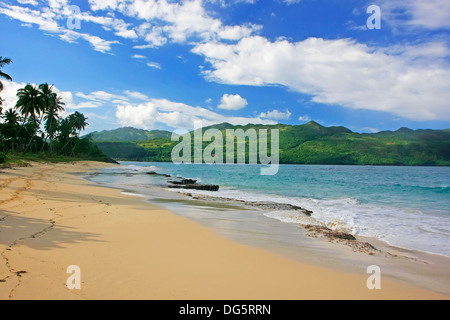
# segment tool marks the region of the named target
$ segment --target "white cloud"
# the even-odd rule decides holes
[[[89,0],[89,4],[90,4],[92,10],[96,11],[101,10],[106,10],[110,9],[112,10],[116,10],[119,5],[120,4],[124,1],[120,0]]]
[[[18,3],[23,4],[27,4],[31,5],[36,6],[39,4],[37,0],[17,0]]]
[[[25,23],[38,25],[41,30],[49,32],[61,32],[61,28],[58,24],[54,19],[55,15],[51,13],[43,13],[38,10],[33,10],[29,8],[25,7],[16,6],[10,5],[6,5],[0,2],[0,13],[9,16],[9,17],[20,21]]]
[[[123,100],[127,100],[127,98],[123,96],[109,93],[104,91],[96,91],[89,94],[85,94],[81,92],[76,92],[76,96],[80,97],[86,100],[97,101],[104,101]]]
[[[127,39],[137,39],[138,35],[134,29],[130,29],[131,24],[127,23],[121,19],[111,17],[101,16],[95,16],[85,12],[84,12],[74,17],[80,19],[81,22],[85,21],[86,22],[90,22],[98,24],[102,26],[106,30],[114,30],[114,34],[120,37]]]
[[[20,21],[26,25],[34,24],[44,31],[58,34],[61,40],[73,43],[78,39],[83,39],[90,42],[97,51],[104,53],[111,51],[111,45],[120,42],[112,40],[108,41],[93,34],[80,33],[75,30],[70,30],[65,27],[69,18],[77,18],[83,23],[93,23],[99,25],[105,30],[110,31],[116,36],[138,42],[133,48],[140,49],[159,47],[168,43],[185,43],[192,40],[196,41],[227,40],[236,41],[260,31],[261,26],[248,23],[237,25],[224,25],[220,19],[212,17],[205,9],[202,0],[171,1],[165,0],[135,0],[131,1],[119,0],[89,0],[89,4],[92,11],[84,11],[74,16],[70,8],[71,3],[67,0],[48,0],[39,3],[35,0],[19,0],[19,5],[11,5],[0,1],[0,13]],[[117,18],[117,13],[135,19],[133,23]],[[40,4],[34,11],[25,5],[36,5]]]
[[[127,90],[123,92],[131,98],[137,100],[143,100],[141,101],[149,100],[148,96],[145,95],[145,94],[135,91],[131,91]]]
[[[84,100],[86,100],[81,103],[72,107],[74,108],[95,108],[103,106],[120,105],[128,105],[132,102],[136,102],[145,101],[149,100],[148,96],[140,92],[136,91],[125,90],[122,94],[116,94],[103,91],[97,91],[87,94],[80,92],[75,93],[75,96]]]
[[[4,87],[2,92],[1,90],[0,94],[0,98],[1,96],[4,101],[3,102],[3,109],[9,109],[14,108],[15,105],[17,101],[17,97],[16,95],[18,90],[25,87],[26,83],[20,83],[7,81],[3,80],[2,82]]]
[[[124,126],[132,126],[138,128],[148,129],[153,128],[156,120],[157,113],[157,109],[151,104],[142,104],[134,107],[128,106],[118,106],[117,108],[116,115],[120,123]]]
[[[206,126],[226,122],[237,125],[245,125],[250,123],[261,124],[273,124],[277,123],[271,120],[262,119],[258,117],[254,118],[240,117],[227,117],[204,108],[191,106],[181,103],[174,102],[164,99],[151,99],[149,102],[137,105],[119,106],[117,108],[116,115],[122,126],[132,126],[145,129],[154,129],[158,123],[174,128],[191,130],[194,126],[194,121],[202,121],[203,125]]]
[[[127,16],[132,17],[145,22],[140,25],[136,31],[140,38],[142,38],[147,43],[138,45],[134,48],[148,48],[160,46],[166,44],[167,42],[184,43],[190,38],[198,38],[204,41],[215,39],[220,40],[238,40],[260,30],[262,26],[251,24],[236,25],[230,26],[224,25],[220,20],[212,17],[204,9],[202,0],[188,0],[180,2],[172,2],[165,0],[147,0],[121,1],[89,0],[92,11],[97,11],[104,10],[112,12],[118,11]]]
[[[248,104],[247,100],[243,98],[239,95],[224,94],[222,98],[221,99],[221,103],[218,107],[219,109],[230,110],[239,110],[245,108]]]
[[[292,114],[288,109],[284,112],[277,110],[270,111],[266,112],[262,112],[259,116],[261,118],[265,119],[269,119],[278,121],[283,120],[289,120]]]
[[[29,8],[0,3],[0,13],[24,23],[28,26],[31,24],[36,25],[42,30],[51,34],[56,35],[62,40],[71,43],[75,43],[79,38],[87,41],[93,46],[94,50],[104,53],[110,52],[112,44],[120,43],[117,41],[108,41],[96,36],[67,29],[59,25],[58,20],[62,19],[64,24],[67,20],[67,18],[71,13],[65,0],[49,0],[49,7],[45,7],[40,10],[33,10]],[[116,23],[119,29],[122,28],[120,23]]]
[[[394,27],[403,27],[407,26],[412,27],[420,27],[430,29],[450,29],[450,1],[446,0],[429,0],[425,1],[421,0],[411,0],[407,1],[403,0],[383,0],[380,4],[382,11],[382,19]]]
[[[245,3],[246,4],[254,4],[259,0],[204,0],[207,2],[218,4],[223,8],[225,8],[235,4]]]
[[[141,55],[136,54],[132,56],[132,58],[137,59],[146,59],[146,57],[142,55]]]
[[[391,48],[373,48],[349,39],[329,40],[310,38],[300,42],[292,43],[286,40],[270,41],[262,37],[255,36],[242,39],[238,44],[210,43],[199,44],[191,51],[202,56],[211,64],[212,68],[203,72],[204,76],[211,81],[228,84],[257,86],[278,85],[285,86],[295,91],[311,95],[314,102],[339,105],[347,108],[372,110],[389,112],[414,120],[450,120],[448,105],[450,98],[450,68],[446,60],[449,55],[449,49],[441,43],[433,43],[425,45]]]
[[[159,63],[155,62],[148,62],[147,65],[148,66],[152,68],[161,69],[161,65]]]
[[[301,2],[301,0],[282,0],[285,4],[290,5],[296,4]]]
[[[312,120],[308,115],[302,115],[304,116],[300,116],[298,120],[304,122],[308,122]]]
[[[202,121],[204,126],[227,122],[237,125],[245,125],[250,123],[259,124],[276,124],[276,122],[269,119],[265,119],[261,117],[228,117],[207,109],[200,107],[195,107],[180,103],[174,102],[164,99],[150,99],[145,95],[139,92],[133,91],[124,91],[124,95],[115,94],[102,91],[97,91],[87,94],[79,92],[73,94],[69,91],[62,91],[57,88],[53,88],[55,92],[62,97],[67,112],[64,112],[60,115],[65,117],[70,110],[85,109],[93,109],[106,106],[116,108],[116,116],[120,124],[124,126],[133,126],[139,128],[150,129],[154,128],[157,124],[162,124],[168,127],[192,130],[195,121]],[[27,83],[18,83],[5,81],[3,90],[0,95],[5,100],[3,107],[5,109],[14,108],[17,100],[16,94],[17,90],[24,87]],[[83,100],[77,104],[75,101],[74,96]],[[137,104],[138,101],[148,101],[144,103]]]

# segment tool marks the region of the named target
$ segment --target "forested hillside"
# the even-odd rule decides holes
[[[288,125],[257,125],[235,126],[225,123],[203,129],[215,128],[221,130],[225,134],[227,129],[267,129],[280,129],[280,163],[291,164],[334,164],[357,165],[433,165],[446,166],[450,165],[450,130],[413,130],[402,128],[396,131],[387,131],[371,134],[362,134],[356,133],[344,127],[325,127],[315,122],[310,122],[306,124],[294,126]],[[103,152],[117,160],[140,161],[171,161],[171,149],[178,143],[170,141],[170,135],[167,131],[161,136],[154,138],[160,131],[148,131],[131,128],[124,128],[112,131],[108,134],[104,132],[100,138],[93,135],[93,139]],[[127,137],[135,136],[133,132],[140,132],[139,137],[150,137],[146,139],[139,138],[133,141],[129,140]],[[205,148],[209,143],[204,143]]]

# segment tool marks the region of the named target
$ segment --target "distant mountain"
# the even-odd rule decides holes
[[[228,123],[224,123],[208,127],[203,129],[216,128],[224,133],[228,129],[257,129],[278,129],[280,133],[280,163],[289,164],[327,164],[350,165],[415,165],[450,166],[450,130],[413,130],[406,128],[401,128],[396,131],[384,131],[370,134],[366,133],[361,134],[353,132],[345,127],[326,127],[312,121],[303,125],[258,125],[234,126]],[[127,140],[123,137],[119,140],[104,136],[104,140],[95,140],[100,148],[109,156],[118,160],[167,162],[171,160],[171,150],[177,143],[170,140],[170,133],[164,131],[161,136],[154,138],[149,138],[148,131],[142,130],[144,139],[138,139],[136,135]],[[130,128],[122,128],[127,132],[141,132],[141,130]],[[209,143],[204,143],[205,148]]]
[[[90,134],[94,142],[114,142],[137,141],[143,141],[150,140],[158,138],[170,138],[172,134],[171,132],[158,130],[149,131],[130,127],[124,127],[119,129],[111,130],[107,130],[99,132],[94,132]]]

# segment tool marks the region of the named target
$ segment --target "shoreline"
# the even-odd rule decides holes
[[[321,237],[311,236],[303,227],[285,223],[262,216],[262,211],[249,209],[234,199],[214,198],[209,202],[201,197],[197,199],[198,194],[193,198],[188,194],[178,191],[174,192],[163,188],[153,186],[148,190],[150,194],[138,193],[119,186],[114,186],[124,194],[144,198],[149,204],[161,206],[177,216],[186,217],[190,220],[210,229],[220,236],[241,244],[257,248],[283,256],[291,260],[326,268],[332,265],[333,269],[345,272],[350,270],[357,273],[370,265],[377,264],[388,270],[388,276],[405,283],[412,283],[416,286],[442,294],[450,296],[450,273],[447,268],[450,258],[442,255],[404,248],[395,246],[376,238],[357,236],[354,245],[349,245],[341,240],[332,240]],[[244,215],[257,214],[269,228],[282,228],[289,233],[295,233],[296,244],[283,242],[270,243],[264,238],[258,239],[257,234],[262,230],[241,228],[234,230],[224,229],[216,225],[213,218],[197,214],[200,207],[211,205],[222,209],[226,208],[228,213],[235,211],[240,212],[239,207],[244,208]],[[358,249],[357,244],[367,244],[374,246],[373,250]],[[232,218],[220,216],[217,220],[222,222],[226,219],[235,220]],[[188,211],[191,207],[194,214],[179,213]],[[246,224],[245,220],[236,222]],[[252,218],[251,223],[258,222]],[[175,207],[169,203],[177,203]],[[211,211],[215,215],[219,212]],[[205,199],[211,198],[205,195]],[[201,204],[195,203],[200,200]],[[442,282],[442,278],[447,280]]]
[[[113,175],[138,176],[144,177],[148,175],[161,178],[158,183],[138,187],[134,185],[100,182],[85,175],[86,180],[120,190],[124,193],[144,198],[150,204],[161,206],[176,215],[184,217],[210,229],[220,236],[242,244],[261,249],[301,262],[322,267],[332,266],[344,272],[350,269],[354,272],[358,272],[370,265],[376,264],[382,266],[389,276],[406,283],[412,283],[423,288],[443,294],[450,295],[450,273],[446,267],[450,262],[450,258],[446,256],[418,250],[399,247],[377,238],[358,235],[354,237],[344,232],[331,233],[331,237],[326,234],[332,230],[327,229],[325,233],[314,229],[321,226],[312,218],[310,223],[313,230],[299,223],[289,225],[276,219],[270,218],[267,214],[274,210],[300,211],[309,218],[313,212],[287,203],[273,202],[269,199],[263,202],[236,199],[213,195],[215,192],[168,188],[163,181],[170,183],[176,180],[195,184],[197,180],[155,172],[155,166],[141,168],[133,173],[127,171],[121,172],[114,171]],[[267,228],[284,229],[278,232],[283,237],[283,233],[291,234],[291,239],[282,242],[272,234],[267,234]],[[237,226],[224,227],[225,220]],[[246,221],[251,213],[259,216]],[[260,223],[265,228],[256,228],[252,225]],[[112,175],[106,171],[93,175]],[[226,210],[223,214],[215,209]],[[352,261],[351,265],[346,261]]]
[[[0,299],[276,299],[448,299],[449,295],[442,295],[384,277],[382,290],[371,291],[366,288],[367,274],[342,272],[330,266],[325,268],[299,262],[267,251],[233,242],[194,222],[148,203],[144,199],[123,194],[119,190],[95,185],[73,174],[98,169],[109,165],[89,162],[70,164],[32,164],[33,167],[1,170],[0,177]],[[65,270],[71,265],[79,265],[82,271],[82,290],[68,290],[65,284],[68,275]]]

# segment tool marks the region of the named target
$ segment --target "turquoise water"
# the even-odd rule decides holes
[[[260,176],[260,165],[175,165],[171,163],[140,163],[124,162],[120,169],[106,169],[112,174],[102,178],[116,183],[124,177],[118,173],[151,170],[172,175],[196,179],[205,184],[217,184],[221,186],[220,192],[196,192],[213,196],[252,201],[271,201],[296,205],[314,211],[312,217],[319,223],[350,232],[356,235],[376,237],[396,246],[450,256],[450,167],[395,167],[347,166],[281,165],[278,175],[272,176]],[[285,223],[311,223],[302,216],[293,211],[273,211],[264,214]],[[132,175],[125,179],[128,186],[132,185],[159,184],[158,180],[147,175]]]

